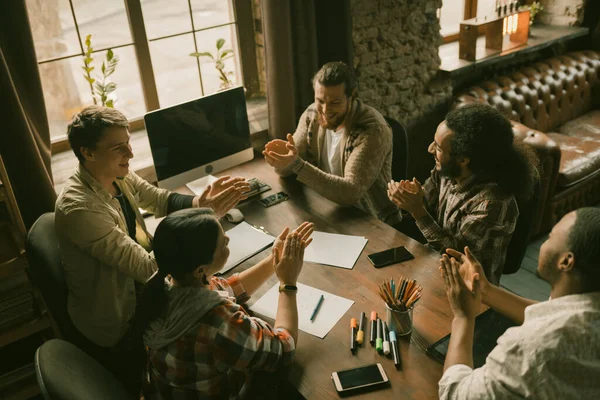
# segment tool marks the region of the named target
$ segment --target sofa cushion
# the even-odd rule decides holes
[[[579,137],[583,139],[588,138],[591,140],[596,140],[600,139],[600,110],[593,110],[562,125],[558,130],[559,132],[570,136]]]
[[[577,184],[580,181],[590,176],[600,173],[600,135],[595,138],[570,136],[560,133],[548,133],[547,135],[557,143],[561,150],[561,157],[558,177],[557,180],[557,188],[563,188]]]

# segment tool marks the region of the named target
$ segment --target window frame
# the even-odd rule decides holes
[[[133,46],[137,59],[143,95],[147,112],[155,110],[160,108],[159,96],[151,60],[150,49],[150,42],[190,34],[194,37],[194,51],[198,51],[195,33],[224,26],[234,25],[237,38],[239,60],[243,84],[246,90],[246,97],[250,98],[256,93],[260,92],[258,70],[254,38],[254,19],[252,11],[252,0],[232,0],[234,17],[233,21],[199,29],[195,29],[192,13],[191,0],[187,0],[192,25],[192,29],[184,32],[148,39],[142,9],[141,0],[123,0],[131,34],[132,42],[110,47],[112,49],[129,46]],[[79,29],[79,24],[76,17],[73,1],[69,0],[72,15],[80,46],[80,53],[46,59],[38,61],[38,65],[51,62],[83,56],[85,52]],[[51,150],[52,154],[70,150],[66,135],[51,140]],[[137,131],[145,128],[143,117],[140,116],[129,120],[131,131]],[[200,96],[204,91],[199,58],[196,59],[201,89]],[[106,51],[108,48],[95,49],[93,53]]]

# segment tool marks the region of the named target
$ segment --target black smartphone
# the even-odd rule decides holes
[[[360,389],[365,389],[384,384],[389,382],[388,378],[380,363],[369,365],[341,371],[333,372],[332,375],[332,379],[338,393],[343,394],[346,392],[354,392]]]
[[[409,260],[414,259],[414,256],[403,246],[390,249],[380,252],[371,254],[367,256],[369,260],[375,268],[379,268],[401,262]]]
[[[274,194],[259,200],[260,204],[265,207],[269,207],[289,199],[289,195],[284,192],[280,192],[275,194]]]

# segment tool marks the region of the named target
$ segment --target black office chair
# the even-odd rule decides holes
[[[41,392],[45,400],[69,400],[92,399],[131,400],[133,398],[113,375],[88,355],[72,344],[59,339],[53,339],[39,346],[35,354],[35,368],[37,381]]]
[[[519,215],[515,229],[507,250],[505,265],[502,274],[514,274],[519,270],[526,253],[527,248],[531,240],[532,232],[532,223],[533,219],[536,214],[536,209],[539,199],[541,183],[539,173],[536,169],[536,177],[534,185],[534,190],[530,198],[523,200],[517,200],[519,211]]]
[[[29,276],[33,284],[39,289],[53,319],[63,338],[70,341],[77,332],[67,312],[67,295],[68,291],[59,249],[54,227],[54,212],[44,214],[37,219],[30,229],[27,236],[26,251],[29,267]]]
[[[392,180],[399,181],[403,179],[407,179],[409,150],[408,137],[405,128],[397,121],[391,118],[385,117],[386,120],[392,129],[393,137],[393,149],[392,172]]]

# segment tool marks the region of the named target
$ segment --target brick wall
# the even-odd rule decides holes
[[[359,83],[359,96],[368,104],[378,109],[386,116],[392,117],[403,123],[421,115],[431,107],[452,95],[450,82],[435,79],[440,63],[438,47],[441,43],[439,32],[440,26],[435,12],[443,3],[439,0],[351,0],[352,21],[353,25],[354,65]]]

